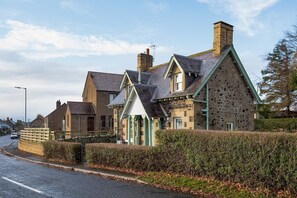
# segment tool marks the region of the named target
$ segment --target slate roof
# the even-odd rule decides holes
[[[138,71],[126,70],[126,73],[131,81],[132,84],[134,84],[138,83],[138,77],[139,73]],[[147,72],[141,72],[141,84],[146,84],[148,83],[151,76],[151,74]]]
[[[161,108],[160,108],[159,104],[152,101],[151,100],[157,88],[156,86],[148,85],[135,84],[134,86],[137,93],[141,101],[146,112],[149,117],[164,117],[164,113],[163,113]]]
[[[176,54],[173,55],[173,56],[177,61],[182,68],[185,73],[199,73],[200,71],[201,66],[202,62],[200,59],[188,57]]]
[[[167,98],[185,96],[194,94],[197,89],[203,82],[214,68],[220,59],[225,55],[224,52],[219,56],[213,57],[213,50],[209,50],[207,51],[191,55],[187,57],[185,56],[174,54],[173,57],[175,57],[179,64],[181,66],[185,73],[197,73],[199,70],[199,75],[185,90],[178,92],[170,93],[170,78],[165,78],[163,77],[169,64],[170,63],[166,63],[156,66],[152,67],[146,72],[142,72],[142,77],[144,77],[144,83],[141,85],[148,85],[157,87],[149,101],[159,100]],[[109,106],[125,104],[124,96],[124,89],[121,92]],[[131,76],[131,80],[134,85],[135,86],[139,87],[138,80],[138,72],[136,71],[127,70],[127,75]],[[226,48],[225,53],[228,52]],[[146,98],[146,104],[148,104],[147,100]],[[137,94],[140,96],[143,94]],[[135,89],[140,91],[139,89]]]
[[[71,113],[71,114],[88,115],[95,115],[95,110],[94,112],[93,104],[90,102],[78,102],[68,101],[67,104]]]
[[[97,91],[110,91],[119,92],[120,90],[120,84],[123,77],[123,75],[122,74],[118,74],[106,73],[89,71],[88,74],[91,77]]]
[[[123,105],[125,102],[125,89],[122,89],[121,91],[111,103],[107,105],[110,106]]]

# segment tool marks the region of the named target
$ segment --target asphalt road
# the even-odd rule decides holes
[[[170,197],[192,197],[190,194],[178,193],[155,188],[149,186],[121,181],[111,180],[92,175],[83,174],[75,172],[55,169],[51,168],[45,166],[27,162],[0,154],[0,198],[31,197],[29,198],[42,197],[57,197],[69,198],[67,197],[76,198],[92,197],[121,198],[132,198],[136,197],[139,198]],[[17,140],[10,140],[10,136],[0,137],[0,148],[9,143],[17,144]]]

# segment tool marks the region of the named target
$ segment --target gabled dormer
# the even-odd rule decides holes
[[[173,93],[183,91],[188,87],[189,87],[192,82],[197,78],[198,78],[200,74],[200,70],[202,62],[201,60],[175,54],[171,57],[171,58],[169,63],[166,69],[164,74],[164,78],[170,78],[170,89],[171,93]]]
[[[120,86],[120,90],[125,89],[125,99],[126,99],[131,89],[131,86],[134,84],[148,84],[149,80],[151,76],[151,74],[147,72],[140,72],[140,73],[137,71],[126,70],[123,77]]]

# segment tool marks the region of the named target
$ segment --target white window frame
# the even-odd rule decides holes
[[[173,78],[174,82],[174,92],[181,91],[182,91],[182,73],[176,73],[178,74],[174,74],[174,80]]]
[[[232,122],[228,122],[227,124],[226,122],[226,130],[229,131],[233,131],[234,129],[234,124]]]
[[[183,128],[183,124],[182,119],[181,117],[174,117],[173,119],[174,125],[174,129],[182,129]]]

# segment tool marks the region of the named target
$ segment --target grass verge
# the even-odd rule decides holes
[[[289,194],[282,192],[278,194],[271,193],[267,190],[263,189],[252,190],[237,184],[230,183],[226,182],[222,182],[212,179],[193,177],[181,175],[172,174],[156,172],[147,172],[137,177],[141,180],[149,184],[169,189],[174,190],[185,192],[189,192],[203,197],[220,197],[229,198],[238,197],[243,198],[260,197],[294,197]]]

